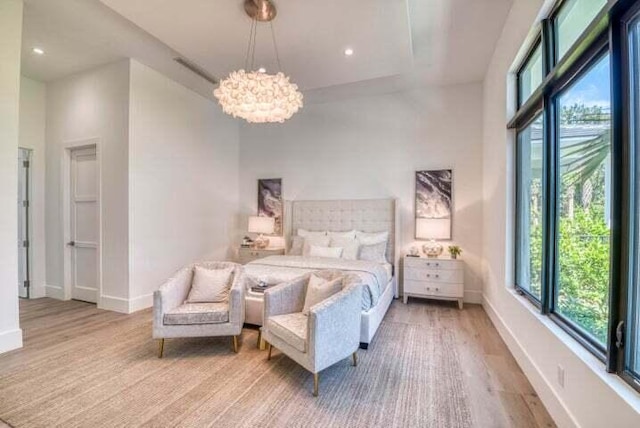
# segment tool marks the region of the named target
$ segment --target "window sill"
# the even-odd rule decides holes
[[[524,296],[520,295],[514,288],[510,288],[509,291],[513,298],[528,311],[545,327],[554,335],[579,359],[605,384],[610,388],[627,404],[637,412],[640,413],[640,394],[635,390],[616,374],[608,373],[603,362],[585,348],[576,340],[548,317],[538,312],[536,307]]]

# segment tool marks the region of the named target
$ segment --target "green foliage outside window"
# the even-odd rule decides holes
[[[605,128],[600,135],[587,141],[565,145],[562,154],[566,156],[561,159],[562,178],[559,210],[557,267],[559,272],[556,311],[576,323],[602,343],[606,343],[609,303],[610,232],[607,220],[606,166],[610,147],[610,132]],[[532,294],[540,295],[541,254],[542,250],[541,183],[535,179],[531,184],[531,207],[539,207],[532,210],[530,220],[530,281]],[[608,121],[600,108],[573,106],[562,111],[562,124],[596,124]]]

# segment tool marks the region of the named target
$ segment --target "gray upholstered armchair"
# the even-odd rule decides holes
[[[352,356],[354,366],[358,364],[356,352],[359,346],[360,334],[362,286],[358,277],[354,275],[346,275],[337,271],[324,271],[313,273],[330,281],[340,276],[343,278],[342,290],[310,308],[308,315],[302,314],[310,273],[301,277],[266,290],[264,297],[264,324],[262,328],[262,336],[268,343],[268,360],[273,346],[314,374],[314,396],[318,395],[319,372],[343,359]]]
[[[242,266],[238,264],[229,262],[202,262],[192,264],[180,270],[160,287],[154,294],[153,338],[159,339],[159,357],[162,358],[165,338],[232,336],[233,352],[238,352],[238,337],[242,331],[245,312],[244,295],[245,291]],[[234,268],[228,300],[224,302],[212,303],[191,303],[185,302],[190,290],[196,265],[208,269],[225,269],[230,267]]]

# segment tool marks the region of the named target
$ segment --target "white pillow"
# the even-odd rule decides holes
[[[360,260],[370,261],[374,262],[383,263],[387,263],[386,256],[386,250],[387,242],[383,242],[371,245],[364,245],[360,246],[359,257]]]
[[[301,256],[303,253],[304,242],[305,240],[303,237],[299,236],[295,236],[291,238],[291,246],[289,251],[288,254],[291,255]]]
[[[356,237],[356,230],[350,230],[352,231],[338,232],[334,232],[330,231],[326,234],[332,238],[336,238],[355,239]]]
[[[304,239],[303,252],[302,256],[309,256],[310,249],[312,245],[323,247],[328,247],[330,244],[330,238],[327,236],[309,236]]]
[[[310,247],[309,256],[314,257],[336,258],[340,258],[344,249],[340,247],[328,247],[312,245]]]
[[[331,281],[328,281],[313,274],[311,274],[307,288],[303,310],[303,314],[308,314],[311,307],[323,301],[342,290],[343,284],[343,278],[339,277]]]
[[[340,247],[344,249],[340,258],[347,260],[357,260],[360,246],[359,242],[355,239],[349,238],[340,238],[332,237],[331,240],[330,247]]]
[[[228,300],[229,295],[230,283],[234,268],[232,267],[221,269],[206,269],[196,265],[194,272],[191,288],[187,298],[187,303],[220,302],[224,302]]]
[[[387,243],[389,236],[389,232],[387,231],[382,232],[368,233],[360,231],[356,231],[356,239],[359,241],[361,245],[372,245],[377,244],[383,242]]]
[[[297,232],[297,236],[300,236],[305,238],[310,237],[323,237],[327,235],[327,231],[310,231],[303,229],[298,229]]]

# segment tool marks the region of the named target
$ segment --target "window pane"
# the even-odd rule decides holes
[[[517,285],[522,289],[537,299],[541,298],[542,241],[542,209],[543,205],[542,176],[543,172],[542,165],[542,115],[530,125],[518,134],[518,164],[517,168],[518,192],[518,207],[517,268]]]
[[[559,61],[598,14],[606,3],[606,0],[567,0],[560,10],[555,19],[556,46],[557,52],[557,60]]]
[[[635,258],[635,269],[633,286],[629,294],[631,327],[630,332],[630,360],[628,366],[631,372],[635,374],[636,378],[640,379],[640,212],[640,97],[640,20],[636,19],[629,27],[630,64],[631,68],[631,108],[632,138],[635,145],[635,194],[636,206],[634,210],[635,214],[635,237],[633,237]]]
[[[543,77],[542,58],[542,54],[541,43],[537,47],[532,53],[527,62],[521,70],[518,76],[519,94],[519,107],[524,104],[534,91],[539,87],[542,82]]]
[[[609,307],[610,227],[611,191],[610,74],[608,54],[560,96],[558,105],[560,118],[559,136],[560,140],[559,158],[560,168],[558,210],[558,250],[557,263],[558,281],[556,293],[555,311],[577,325],[601,344],[606,342]]]

